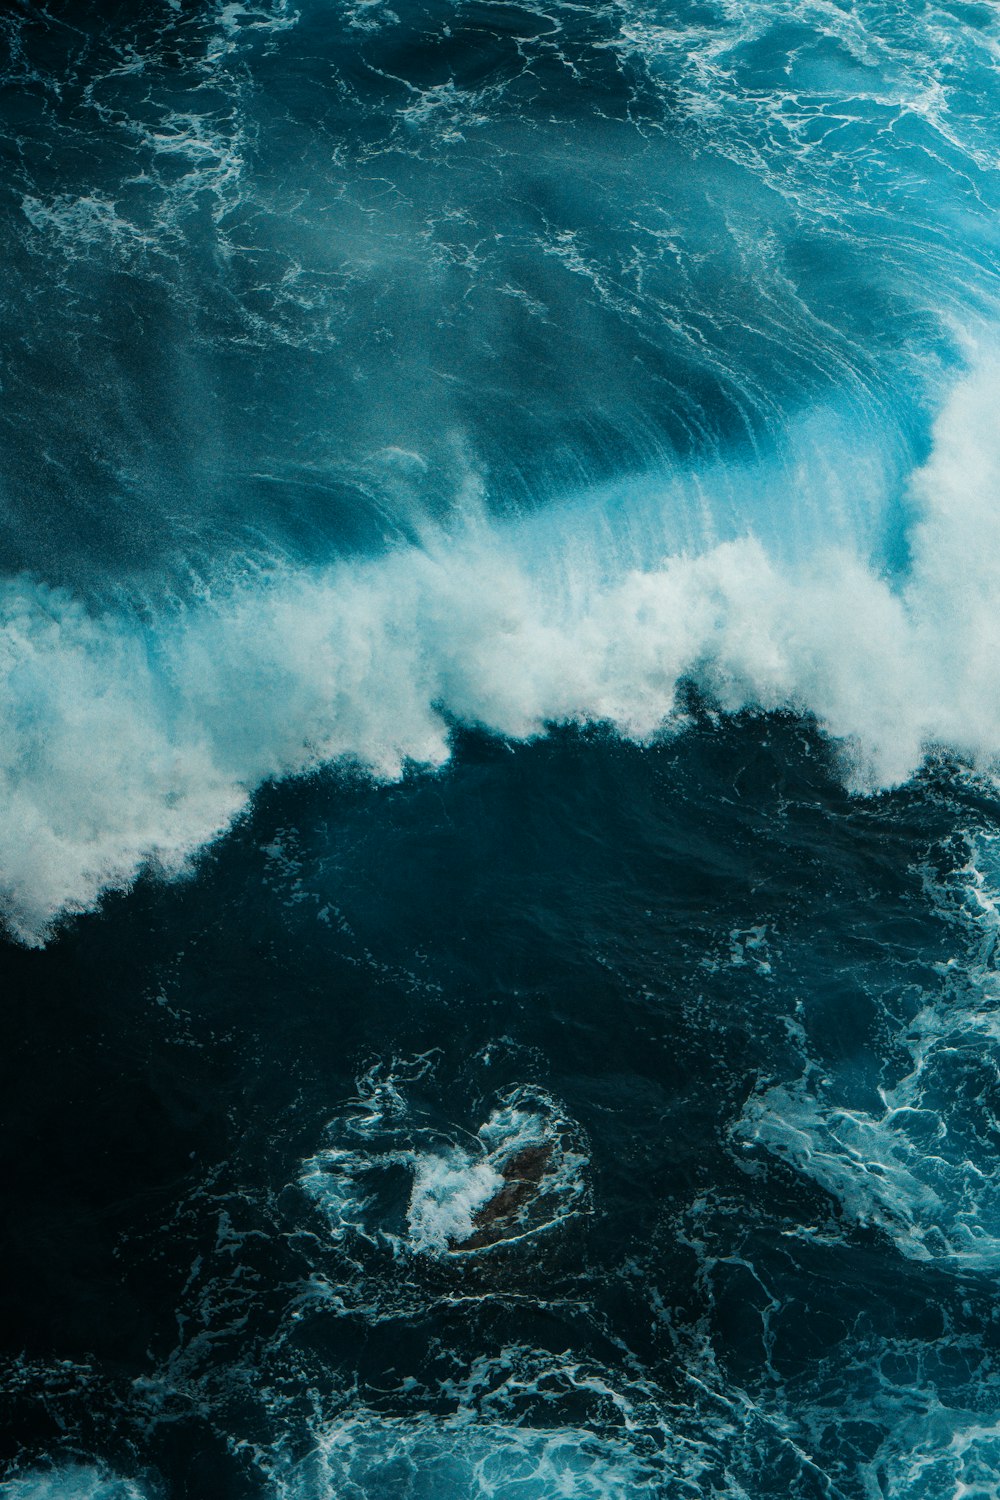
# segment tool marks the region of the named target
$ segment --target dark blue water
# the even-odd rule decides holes
[[[53,3],[0,17],[3,92],[0,173],[0,860],[4,1223],[0,1283],[0,1494],[4,1500],[632,1500],[995,1499],[1000,1490],[1000,791],[1000,281],[1000,22],[985,4],[849,3],[389,3]]]

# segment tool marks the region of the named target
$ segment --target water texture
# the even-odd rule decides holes
[[[1000,1493],[1000,790],[1000,22],[994,5],[923,0],[553,0],[339,0],[20,0],[0,15],[0,1054],[6,1223],[0,1243],[0,1500],[705,1500],[996,1500]]]

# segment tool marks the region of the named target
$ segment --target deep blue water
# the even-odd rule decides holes
[[[17,1],[0,15],[0,916],[3,1234],[0,1243],[0,1497],[4,1500],[832,1500],[995,1500],[1000,1491],[1000,315],[1000,19],[994,6],[909,0],[600,0],[539,6],[447,0],[157,0],[135,5]]]

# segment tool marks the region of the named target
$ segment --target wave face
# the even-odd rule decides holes
[[[109,887],[127,886],[148,863],[172,875],[233,821],[261,782],[340,761],[382,779],[398,778],[407,765],[438,766],[448,758],[451,724],[480,725],[509,739],[530,738],[554,723],[599,721],[640,742],[683,723],[683,686],[691,683],[726,711],[789,709],[811,715],[842,747],[849,782],[871,791],[912,777],[929,750],[950,750],[986,770],[1000,755],[1000,445],[991,428],[1000,368],[989,359],[955,386],[933,428],[931,454],[909,478],[909,560],[901,573],[879,572],[850,546],[820,543],[798,558],[780,558],[753,534],[644,566],[604,548],[608,504],[547,514],[500,529],[479,511],[457,531],[368,560],[295,570],[283,565],[154,613],[93,612],[64,591],[18,579],[1,595],[5,813],[0,832],[0,865],[8,926],[23,942],[42,943],[61,914],[86,909]],[[782,479],[815,496],[824,488],[815,453],[801,436],[785,464],[743,465],[746,487],[777,494]],[[641,551],[658,551],[648,494]],[[654,491],[663,505],[685,490]]]
[[[617,5],[527,12],[292,6],[274,4],[104,11],[87,7],[4,20],[15,159],[1,211],[8,261],[6,402],[0,441],[5,816],[0,827],[0,886],[9,931],[31,944],[149,866],[174,874],[233,821],[262,782],[342,759],[380,777],[443,760],[455,721],[522,738],[565,720],[602,720],[643,739],[671,721],[684,679],[724,706],[809,712],[847,748],[854,782],[885,787],[910,777],[930,747],[988,762],[996,753],[996,354],[995,31],[982,16],[866,6],[691,10]]]
[[[1000,19],[978,0],[553,0],[49,0],[0,14],[5,151],[0,155],[0,1037],[3,1175],[11,1227],[0,1248],[0,1495],[5,1500],[357,1500],[671,1496],[671,1500],[930,1500],[1000,1494],[994,1284],[1000,1261],[998,930],[1000,903]]]

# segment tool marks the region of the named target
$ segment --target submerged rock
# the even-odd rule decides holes
[[[486,1248],[501,1241],[517,1237],[546,1222],[550,1216],[544,1209],[551,1196],[553,1185],[550,1180],[554,1151],[551,1141],[526,1146],[514,1152],[499,1169],[505,1184],[472,1215],[473,1231],[468,1237],[450,1243],[449,1249],[455,1252],[467,1252]]]

